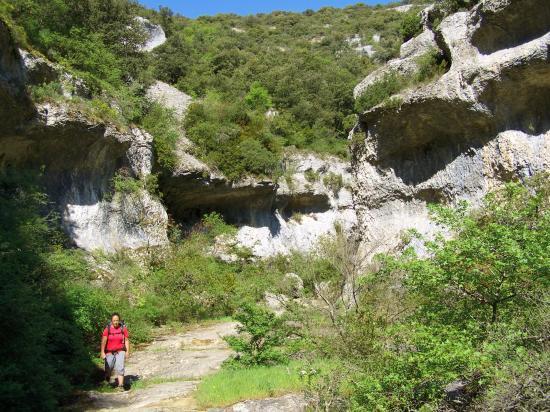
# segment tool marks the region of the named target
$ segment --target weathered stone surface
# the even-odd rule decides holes
[[[165,33],[163,29],[160,25],[153,24],[148,20],[142,17],[138,16],[134,18],[140,23],[140,24],[147,34],[147,38],[144,45],[142,46],[142,50],[147,51],[151,51],[155,48],[165,43],[167,39]]]
[[[300,394],[289,394],[281,397],[256,400],[250,400],[238,403],[227,408],[221,409],[212,409],[208,412],[301,412],[306,411],[308,404],[306,401],[304,396]]]
[[[374,71],[354,88],[354,95],[356,98],[362,94],[370,86],[381,80],[385,76],[392,74],[396,74],[404,76],[409,76],[413,74],[417,71],[418,67],[417,61],[418,57],[432,49],[436,49],[437,47],[434,34],[430,29],[426,28],[420,35],[406,42],[401,46],[400,53],[400,57],[395,59],[390,60],[387,64]]]
[[[346,230],[350,230],[356,222],[350,187],[352,181],[350,164],[333,157],[320,158],[310,154],[293,154],[286,157],[287,176],[279,181],[269,209],[265,211],[267,224],[257,225],[245,224],[240,228],[237,238],[242,245],[250,248],[256,256],[266,256],[298,250],[306,251],[312,248],[323,235],[334,233],[336,225],[340,225]],[[331,177],[341,178],[342,186],[331,186],[329,182]]]
[[[166,83],[159,81],[155,81],[149,88],[146,93],[147,98],[173,111],[179,118],[183,117],[192,101],[192,97],[182,92],[176,88]]]
[[[83,114],[63,105],[44,104],[37,106],[37,114],[33,121],[20,126],[17,133],[0,137],[0,167],[34,168],[43,167],[44,178],[50,198],[57,204],[62,213],[63,225],[77,246],[89,250],[100,249],[110,252],[126,248],[136,248],[161,245],[167,243],[166,231],[167,215],[160,201],[143,190],[133,193],[112,193],[111,180],[118,171],[124,169],[129,175],[139,179],[151,173],[152,161],[151,136],[138,129],[121,132],[113,127],[90,120]]]
[[[353,169],[356,182],[354,197],[360,228],[365,242],[379,243],[382,250],[395,245],[402,230],[414,227],[425,233],[431,233],[436,229],[428,217],[426,204],[432,202],[454,203],[464,199],[476,204],[487,191],[513,178],[523,179],[539,171],[549,170],[550,112],[550,70],[548,50],[550,43],[549,23],[543,31],[530,31],[524,36],[500,33],[518,30],[515,14],[534,15],[546,7],[543,1],[485,0],[469,12],[459,12],[445,18],[434,33],[437,45],[451,62],[450,70],[434,82],[399,94],[402,103],[397,107],[376,106],[360,116],[360,123],[365,139],[354,146]],[[409,46],[403,45],[402,54],[407,55]],[[495,40],[492,36],[501,36],[504,40]]]
[[[0,169],[11,168],[37,170],[41,169],[47,193],[61,213],[64,228],[77,246],[89,250],[100,249],[110,252],[125,248],[137,248],[167,244],[166,228],[167,214],[159,200],[143,190],[133,193],[113,193],[111,180],[116,173],[123,171],[129,177],[142,179],[151,173],[153,161],[151,136],[137,128],[121,131],[112,125],[102,123],[92,119],[69,104],[46,104],[34,105],[25,93],[26,85],[59,81],[71,90],[66,97],[85,92],[84,84],[44,58],[16,48],[8,28],[0,20],[0,119],[2,126],[0,133]]]

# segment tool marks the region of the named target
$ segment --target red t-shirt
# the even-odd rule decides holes
[[[126,327],[122,328],[120,325],[117,329],[113,326],[105,328],[102,335],[103,336],[108,338],[105,350],[105,352],[114,352],[119,351],[124,349],[125,351],[124,338],[129,338],[128,331]]]

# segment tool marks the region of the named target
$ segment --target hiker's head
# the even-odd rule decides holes
[[[120,324],[120,317],[119,313],[115,312],[111,314],[111,323],[114,327],[118,327]]]

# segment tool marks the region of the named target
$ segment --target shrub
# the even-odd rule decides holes
[[[318,182],[320,178],[320,173],[313,170],[313,169],[309,169],[305,171],[304,174],[305,177],[308,182],[313,183]]]
[[[48,214],[48,199],[40,190],[39,178],[33,173],[22,173],[14,174],[8,171],[0,174],[0,279],[3,286],[0,290],[0,323],[5,330],[13,331],[4,337],[0,350],[1,359],[0,378],[4,383],[0,390],[0,400],[5,410],[58,410],[60,401],[66,400],[72,386],[87,381],[93,368],[89,358],[81,329],[75,320],[74,306],[64,291],[65,275],[72,277],[86,274],[81,272],[85,266],[78,256],[65,255],[60,251],[66,239],[58,229],[56,215],[52,213]]]
[[[129,194],[136,193],[143,189],[143,183],[138,179],[132,177],[126,176],[120,174],[116,174],[112,180],[113,188],[116,193],[120,193]]]
[[[267,89],[262,86],[259,82],[254,82],[250,87],[249,91],[245,97],[244,100],[250,109],[264,111],[271,107],[272,103],[271,98]]]
[[[418,57],[416,61],[418,67],[414,78],[415,82],[419,83],[427,81],[440,76],[446,72],[448,63],[443,57],[441,53],[435,48],[430,50],[424,54]]]
[[[357,99],[355,103],[355,108],[356,112],[361,113],[366,111],[381,103],[386,99],[402,90],[406,85],[405,79],[401,76],[395,73],[389,73],[367,88]]]
[[[216,212],[212,212],[203,216],[202,223],[207,232],[209,236],[213,239],[221,235],[234,235],[237,233],[236,228],[226,223],[225,222],[220,214]]]
[[[332,191],[335,195],[340,191],[343,186],[343,179],[341,174],[337,174],[332,172],[329,172],[328,174],[323,177],[323,184]]]
[[[229,363],[238,366],[271,365],[287,362],[288,358],[279,347],[285,342],[286,336],[282,319],[277,317],[274,313],[253,304],[245,303],[239,310],[234,318],[241,324],[238,328],[239,336],[227,336],[225,339],[237,354]]]
[[[400,31],[403,41],[407,41],[411,39],[420,33],[422,28],[421,22],[421,18],[419,13],[415,11],[407,13],[401,23]]]
[[[398,343],[400,350],[384,352],[371,359],[372,366],[368,368],[364,376],[357,384],[352,399],[352,403],[366,410],[417,410],[421,407],[435,406],[444,395],[443,389],[445,385],[482,367],[483,359],[471,340],[463,331],[458,331],[447,328],[435,329],[412,324],[406,326],[410,331],[405,332],[405,340]]]
[[[175,152],[176,144],[180,135],[178,128],[178,121],[172,112],[156,103],[151,106],[149,110],[142,120],[142,125],[153,137],[153,145],[157,162],[163,168],[167,170],[173,170],[177,163],[177,158]]]
[[[437,7],[444,12],[445,15],[451,14],[461,10],[461,9],[465,10],[469,9],[475,5],[480,1],[478,0],[443,0],[437,4]]]
[[[548,398],[544,396],[550,384],[550,378],[547,372],[550,365],[550,360],[547,352],[539,353],[534,352],[530,353],[524,352],[515,361],[507,362],[501,369],[497,371],[494,377],[494,384],[484,397],[482,406],[483,410],[494,412],[498,411],[509,410],[544,411],[547,407]]]
[[[30,86],[30,94],[32,98],[35,102],[56,102],[63,98],[63,92],[61,83],[57,82],[51,82],[49,83],[44,83],[41,85],[34,86]]]

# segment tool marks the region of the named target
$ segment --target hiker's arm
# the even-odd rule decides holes
[[[102,359],[105,358],[105,348],[107,340],[107,338],[106,336],[102,336],[101,345],[100,354]]]
[[[131,356],[130,355],[130,345],[129,340],[127,337],[125,340],[126,356],[127,357]]]

